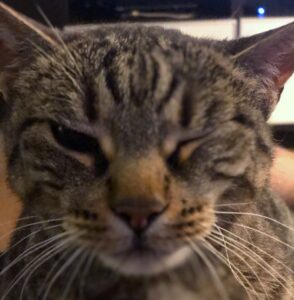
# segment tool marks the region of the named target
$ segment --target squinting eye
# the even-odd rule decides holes
[[[190,142],[185,142],[178,145],[178,146],[172,154],[168,157],[167,162],[170,167],[174,169],[177,168],[183,163],[189,159],[189,158],[199,145],[199,141],[188,141]]]
[[[95,164],[95,168],[97,175],[101,176],[107,170],[109,162],[108,161],[100,147],[99,144],[95,139],[84,134],[55,123],[51,123],[51,128],[53,135],[55,139],[61,146],[70,150],[91,155],[94,159]]]
[[[71,150],[84,153],[93,152],[98,146],[98,144],[95,139],[84,134],[67,128],[61,125],[55,123],[51,123],[51,129],[55,139],[62,146],[70,150]]]
[[[178,168],[187,161],[188,161],[191,156],[196,149],[203,143],[203,139],[214,131],[210,129],[202,130],[198,132],[194,130],[187,131],[179,136],[172,134],[165,139],[162,144],[161,148],[162,154],[166,159],[167,165],[172,169]]]

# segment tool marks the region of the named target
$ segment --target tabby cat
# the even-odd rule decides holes
[[[0,49],[1,125],[8,168],[8,183],[23,203],[23,210],[9,248],[4,255],[4,263],[1,273],[0,300],[179,300],[294,299],[293,278],[293,230],[288,209],[272,192],[269,186],[269,172],[272,161],[272,138],[266,122],[278,100],[285,83],[294,70],[294,24],[244,39],[220,42],[193,38],[172,30],[134,25],[111,25],[60,32],[27,19],[0,2]]]

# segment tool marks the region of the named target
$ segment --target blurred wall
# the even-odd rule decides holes
[[[0,251],[6,248],[10,238],[10,233],[13,229],[15,225],[16,220],[19,215],[21,210],[21,206],[16,195],[12,193],[8,186],[6,182],[6,166],[5,159],[3,151],[3,145],[1,135],[0,137]]]

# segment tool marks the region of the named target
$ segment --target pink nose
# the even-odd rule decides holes
[[[116,203],[115,207],[112,208],[115,214],[129,226],[136,234],[140,234],[144,232],[150,225],[153,221],[161,215],[164,210],[164,205],[157,200],[149,199],[133,199],[124,199]]]

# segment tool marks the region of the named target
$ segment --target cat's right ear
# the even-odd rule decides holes
[[[34,47],[45,49],[49,47],[57,47],[59,44],[58,38],[56,38],[56,34],[53,30],[34,21],[22,15],[0,1],[0,92],[4,95],[9,85],[17,75],[18,71],[32,59],[32,54],[36,51],[32,51]]]
[[[267,94],[264,99],[254,100],[253,105],[261,110],[265,117],[268,118],[273,110],[278,101],[285,84],[294,72],[294,23],[291,23],[282,27],[259,34],[249,37],[242,38],[238,40],[232,41],[225,43],[225,51],[230,55],[234,62],[248,74],[248,77],[252,77],[256,78],[260,85]]]

